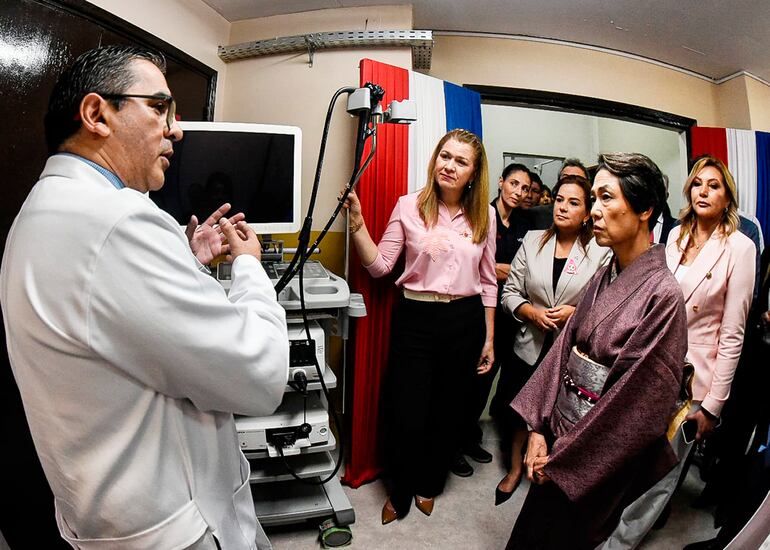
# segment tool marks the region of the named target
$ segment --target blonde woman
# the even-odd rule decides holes
[[[435,497],[443,491],[452,458],[458,450],[458,425],[466,420],[463,392],[475,375],[487,373],[494,362],[493,341],[497,288],[495,274],[495,215],[488,201],[488,170],[485,149],[477,136],[465,130],[452,130],[440,140],[429,163],[427,184],[421,192],[405,195],[398,200],[379,245],[374,243],[366,228],[358,197],[352,192],[346,201],[351,239],[364,266],[374,278],[390,273],[403,250],[405,256],[404,271],[395,283],[404,292],[394,310],[389,367],[383,390],[386,473],[390,483],[390,492],[382,511],[382,524],[407,516],[413,498],[418,509],[428,516],[432,513]]]
[[[695,440],[709,435],[718,423],[722,409],[729,396],[733,377],[742,349],[745,324],[754,288],[756,248],[752,241],[737,230],[739,225],[737,190],[733,177],[722,162],[715,157],[704,156],[694,164],[684,186],[685,207],[680,214],[681,224],[670,231],[666,246],[666,264],[682,288],[687,318],[687,359],[695,368],[692,387],[694,404],[686,418],[696,429]],[[680,432],[670,441],[679,463],[653,487],[625,509],[616,529],[601,550],[635,549],[666,508],[687,463],[686,458],[693,445]]]
[[[687,203],[680,216],[681,225],[673,229],[669,235],[666,248],[667,263],[682,287],[687,313],[688,335],[688,358],[695,368],[693,398],[700,403],[700,408],[687,418],[697,422],[696,440],[708,435],[715,428],[722,409],[730,394],[730,388],[742,347],[745,325],[754,287],[756,248],[750,239],[738,231],[739,223],[737,188],[732,176],[721,160],[707,155],[696,162],[687,179],[684,192]]]

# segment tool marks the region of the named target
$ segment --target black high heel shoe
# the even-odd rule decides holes
[[[520,475],[513,488],[510,492],[504,491],[500,488],[499,483],[495,490],[495,506],[502,504],[509,500],[513,494],[517,489],[521,481],[521,477]]]

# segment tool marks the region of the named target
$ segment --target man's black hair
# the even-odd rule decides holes
[[[81,125],[78,115],[81,101],[89,92],[100,92],[106,94],[123,94],[135,81],[135,75],[130,66],[132,61],[143,59],[155,64],[161,72],[165,73],[166,63],[162,54],[138,47],[125,45],[109,45],[90,50],[79,56],[72,65],[62,73],[52,91],[44,121],[46,141],[49,153],[54,155],[65,140],[77,132]],[[112,100],[118,109],[122,100]]]

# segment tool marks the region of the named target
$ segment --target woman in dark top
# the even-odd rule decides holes
[[[511,163],[504,169],[498,183],[498,195],[491,203],[496,217],[495,271],[498,287],[495,317],[496,334],[494,340],[495,363],[492,369],[485,374],[475,377],[465,403],[464,419],[461,429],[461,452],[453,459],[451,470],[455,475],[466,477],[473,474],[473,469],[462,455],[467,455],[475,461],[483,463],[491,462],[493,456],[479,445],[483,434],[478,421],[487,403],[491,387],[499,368],[503,369],[501,376],[507,376],[512,356],[512,340],[515,329],[513,319],[502,311],[499,304],[503,285],[507,277],[511,262],[522,241],[524,236],[531,227],[529,215],[520,206],[529,192],[530,179],[528,168],[524,164]],[[509,398],[498,406],[493,398],[492,415],[496,408],[508,410]]]

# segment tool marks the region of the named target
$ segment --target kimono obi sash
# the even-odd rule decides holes
[[[573,346],[570,353],[565,371],[559,389],[553,413],[551,417],[551,429],[556,438],[561,437],[569,431],[599,400],[610,370],[609,368],[592,360]]]

